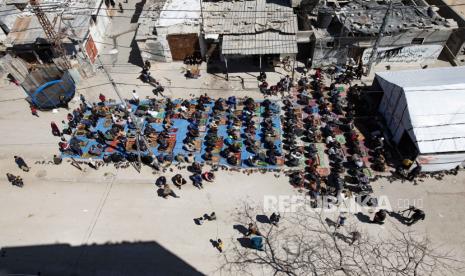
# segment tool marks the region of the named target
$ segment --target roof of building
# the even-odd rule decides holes
[[[223,35],[222,53],[230,55],[233,54],[249,55],[286,53],[284,54],[296,54],[297,52],[296,35],[279,34],[278,32],[262,32],[264,33],[237,35]]]
[[[203,30],[206,36],[219,35],[223,35],[222,54],[240,54],[244,55],[265,54],[276,54],[285,53],[292,54],[297,53],[297,44],[296,40],[297,24],[297,20],[288,0],[276,0],[272,1],[262,0],[239,0],[236,1],[202,2],[203,24]]]
[[[137,23],[139,24],[136,35],[136,40],[140,41],[141,40],[145,40],[151,37],[157,37],[153,33],[153,31],[156,26],[157,20],[159,17],[161,11],[160,11],[163,7],[166,1],[154,0],[148,0],[143,7],[143,9]]]
[[[287,34],[295,34],[297,31],[297,20],[288,2],[284,0],[279,0],[271,2],[264,0],[240,0],[237,1],[202,2],[203,14],[203,29],[206,34],[251,34],[265,31],[272,30]]]
[[[20,11],[13,6],[9,6],[3,5],[1,6],[0,7],[0,23],[5,25],[9,28],[11,29],[16,19],[19,12]]]
[[[465,67],[445,67],[419,70],[377,72],[377,79],[385,94],[383,97],[382,110],[390,127],[392,132],[398,132],[399,127],[409,132],[420,153],[460,152],[465,150],[465,79]],[[391,120],[396,122],[391,124]]]
[[[91,0],[87,1],[81,0],[69,0],[65,1],[57,0],[46,0],[41,3],[41,6],[45,12],[51,23],[55,20],[54,26],[56,31],[64,38],[68,37],[72,39],[82,40],[87,33],[91,23],[91,15],[102,0]],[[28,7],[16,18],[12,28],[5,41],[5,44],[12,45],[30,44],[42,39],[45,41],[47,38],[37,18]]]
[[[393,4],[392,9],[389,15],[385,29],[385,33],[396,33],[405,31],[409,29],[416,28],[420,29],[427,28],[452,28],[457,26],[455,21],[446,19],[436,14],[430,6],[406,5],[401,0],[393,0]],[[367,1],[359,0],[353,0],[336,12],[336,17],[345,27],[349,31],[353,33],[370,34],[375,34],[379,32],[381,26],[389,6],[389,1],[384,2],[372,0]]]
[[[19,10],[17,9],[13,6],[7,6],[3,4],[5,3],[0,3],[0,24],[2,28],[0,30],[0,44],[3,44],[6,38],[8,33],[12,28],[14,24],[18,14]],[[0,48],[2,51],[4,46],[2,45]]]
[[[167,0],[163,7],[163,10],[160,14],[156,25],[159,27],[164,27],[176,25],[180,24],[187,25],[198,25],[200,21],[200,1],[194,0]]]

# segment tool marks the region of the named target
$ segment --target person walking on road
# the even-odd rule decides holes
[[[218,239],[217,242],[217,248],[221,254],[223,251],[224,245],[222,240],[220,239]]]
[[[149,60],[146,60],[144,63],[144,67],[148,70],[152,69],[151,68],[151,64]]]
[[[269,219],[270,223],[274,225],[274,226],[278,226],[277,225],[280,219],[280,214],[275,214],[277,213],[273,212]]]
[[[30,168],[28,167],[23,158],[22,158],[18,156],[14,156],[15,162],[18,166],[21,169],[26,172],[28,172]]]
[[[52,134],[55,136],[61,136],[61,133],[58,127],[55,122],[52,121],[51,124]]]
[[[100,93],[99,98],[100,102],[103,103],[107,100],[106,99],[105,95],[101,94]]]
[[[39,117],[37,110],[32,104],[30,107],[31,113],[33,116]]]

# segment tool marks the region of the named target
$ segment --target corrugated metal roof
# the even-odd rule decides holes
[[[14,45],[28,44],[35,43],[37,39],[43,39],[48,40],[36,16],[34,14],[29,16],[21,16],[17,18],[13,27],[5,40],[5,44]],[[60,24],[61,19],[59,18],[55,24],[55,31],[58,33],[62,33],[64,37],[70,37],[78,40],[83,39],[90,25],[90,15],[74,15],[66,17],[72,18],[70,20],[64,18]],[[46,13],[51,23],[56,14]]]
[[[292,9],[286,1],[282,0],[277,0],[273,3],[269,3],[265,0],[242,0],[239,1],[202,2],[203,16],[203,29],[206,34],[252,34],[268,30],[272,30],[287,34],[295,34],[297,30],[297,21]]]
[[[34,43],[39,36],[45,38],[45,34],[40,24],[35,16],[19,16],[16,20],[12,28],[5,41],[5,44],[25,44]]]
[[[297,46],[295,34],[281,34],[277,32],[268,32],[266,32],[255,34],[231,35],[223,35],[222,54],[229,55],[234,54],[247,55],[270,54],[297,54]]]
[[[41,0],[41,7],[51,22],[56,17],[64,11],[66,11],[61,18],[58,18],[54,26],[57,33],[63,34],[63,37],[69,37],[73,39],[80,40],[84,38],[90,26],[91,13],[99,7],[101,0]],[[37,18],[32,12],[30,4],[24,11],[19,14],[4,43],[9,45],[22,44],[28,44],[35,43],[37,39],[47,39],[47,38]]]

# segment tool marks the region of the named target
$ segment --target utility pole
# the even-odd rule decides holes
[[[57,57],[60,57],[63,61],[65,69],[71,69],[71,64],[69,60],[66,55],[66,52],[62,44],[61,39],[56,33],[52,24],[40,6],[38,0],[30,0],[29,2],[32,8],[33,13],[35,14],[39,22],[43,29],[48,40],[52,43],[54,47],[53,49]]]
[[[389,6],[383,19],[383,21],[379,30],[379,32],[368,61],[366,75],[368,76],[370,73],[374,62],[377,57],[378,53],[378,47],[383,36],[390,14],[393,4],[392,0],[391,2],[390,0]]]
[[[141,126],[140,126],[138,118],[133,114],[132,110],[128,112],[129,118],[131,119],[134,124],[136,128],[136,142],[138,157],[138,167],[137,169],[139,173],[142,166],[141,153],[139,141],[143,142],[147,150],[150,150],[150,146],[149,144],[142,133]],[[100,55],[97,55],[97,58],[100,64],[108,79],[112,85],[118,97],[122,104],[125,104],[125,101],[119,92],[119,90],[114,80],[106,69],[102,62],[100,58]]]

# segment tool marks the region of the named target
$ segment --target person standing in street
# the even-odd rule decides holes
[[[217,248],[221,254],[223,251],[224,245],[222,240],[220,239],[218,239],[217,242]]]
[[[275,214],[277,213],[273,212],[269,219],[270,223],[274,225],[275,226],[277,226],[280,219],[280,214]]]
[[[62,163],[62,159],[61,156],[57,155],[54,155],[53,158],[53,163],[56,165],[58,165]]]
[[[81,102],[85,107],[86,104],[86,99],[84,95],[82,94],[80,94],[80,98]]]
[[[15,162],[18,166],[21,169],[26,172],[28,172],[30,168],[28,167],[23,158],[22,158],[18,156],[14,156]]]
[[[382,209],[375,213],[374,219],[373,217],[372,223],[383,224],[387,214],[386,210]]]
[[[37,110],[33,105],[30,105],[31,114],[34,116],[40,117],[39,116]]]
[[[101,94],[100,93],[99,98],[100,102],[103,103],[107,100],[106,99],[105,95]]]
[[[124,13],[123,7],[120,1],[118,4],[120,13]]]
[[[140,101],[139,95],[137,94],[136,90],[133,90],[132,92],[132,96],[134,103],[138,105]]]
[[[338,222],[337,223],[336,228],[338,228],[342,226],[344,226],[346,219],[346,215],[343,213],[341,213],[338,218]]]
[[[149,60],[146,60],[144,63],[144,67],[148,70],[152,69],[151,68],[151,64]]]
[[[61,133],[58,127],[55,122],[52,121],[51,124],[52,134],[55,136],[61,136]]]
[[[414,207],[410,207],[408,210],[410,215],[411,212],[413,214],[408,218],[406,219],[406,223],[409,227],[410,226],[414,224],[420,220],[424,220],[425,218],[425,212],[422,210]]]
[[[69,109],[69,105],[67,100],[66,100],[65,96],[61,95],[59,97],[59,102],[60,106],[65,107],[63,108]]]

